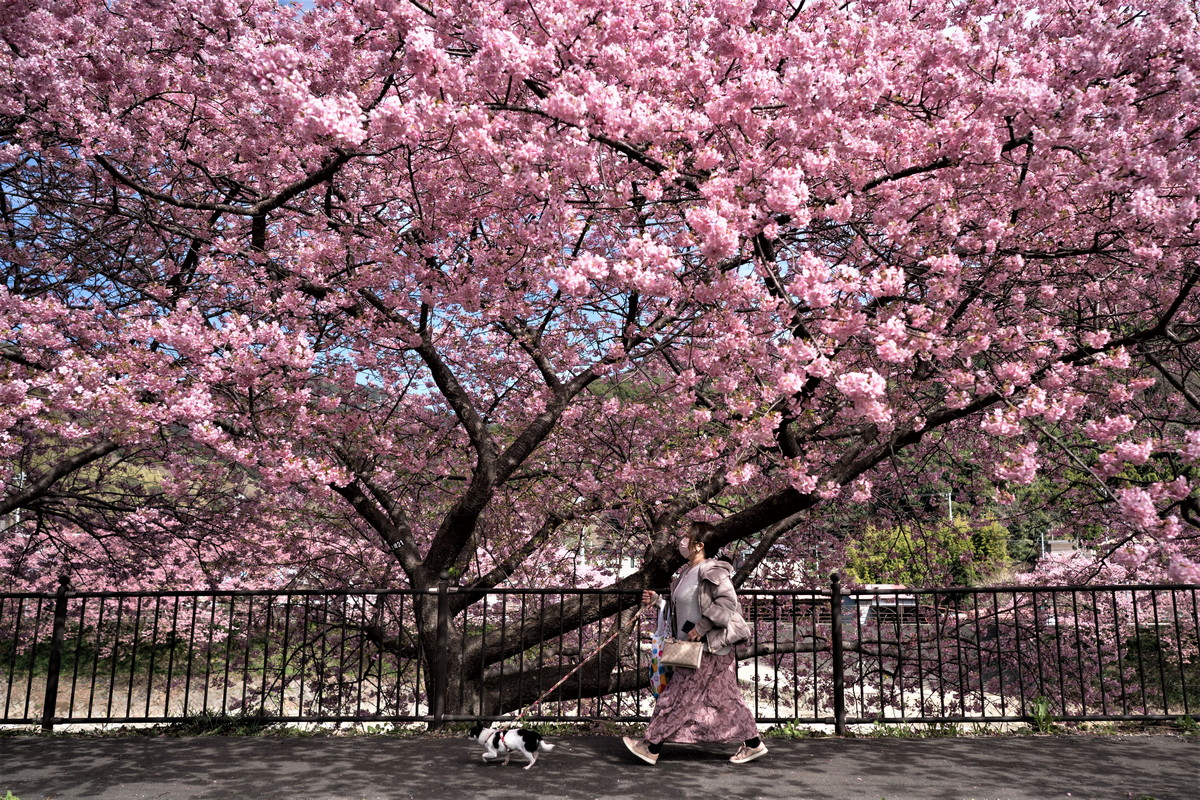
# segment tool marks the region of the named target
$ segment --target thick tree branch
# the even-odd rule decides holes
[[[119,445],[112,442],[99,442],[59,461],[50,468],[31,480],[24,489],[0,501],[0,517],[17,509],[29,506],[46,495],[52,486],[64,477],[98,460],[119,449]]]
[[[253,205],[241,206],[224,203],[212,203],[184,200],[154,189],[121,172],[104,155],[96,154],[95,159],[106,172],[121,184],[144,196],[181,209],[206,211],[232,214],[238,216],[261,217],[282,206],[298,195],[328,180],[356,154],[338,149],[320,168]]]
[[[910,167],[870,181],[862,187],[861,192],[867,192],[885,183],[898,180],[915,175],[955,166],[957,162],[947,157],[942,157],[928,164]]]
[[[345,499],[363,520],[375,530],[398,560],[405,571],[411,578],[419,571],[421,564],[418,554],[412,540],[412,535],[406,524],[397,524],[373,501],[363,493],[355,481],[344,486],[331,485],[331,489]]]

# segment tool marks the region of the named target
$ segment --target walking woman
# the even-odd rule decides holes
[[[687,640],[706,642],[699,669],[676,669],[660,696],[642,740],[624,737],[624,744],[636,757],[650,764],[656,764],[663,743],[739,742],[743,744],[729,761],[740,765],[768,753],[758,736],[756,723],[738,688],[733,646],[749,638],[751,630],[742,616],[731,578],[733,567],[728,561],[717,559],[713,525],[696,521],[679,541],[679,551],[687,560],[671,583],[671,602],[677,639],[686,631]],[[659,601],[658,593],[646,590],[642,599],[645,606]]]

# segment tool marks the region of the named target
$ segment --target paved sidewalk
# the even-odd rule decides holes
[[[477,797],[492,800],[548,800],[552,798],[664,800],[705,797],[835,800],[1142,800],[1197,800],[1200,796],[1200,739],[1165,736],[1027,737],[1020,738],[767,740],[771,753],[757,762],[736,767],[727,761],[733,746],[668,746],[656,767],[635,762],[616,737],[564,738],[530,770],[481,762],[481,748],[467,739],[359,737],[285,738],[130,738],[26,737],[0,738],[0,798],[7,790],[23,800],[132,800],[139,798],[235,800],[433,800]]]

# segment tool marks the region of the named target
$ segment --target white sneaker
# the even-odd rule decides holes
[[[630,737],[622,737],[625,745],[634,755],[643,761],[650,764],[656,764],[658,758],[658,754],[650,752],[643,741],[634,739]]]
[[[766,746],[760,742],[757,747],[751,748],[743,744],[739,749],[735,755],[730,758],[730,761],[735,764],[743,764],[754,760],[766,754],[768,750]]]

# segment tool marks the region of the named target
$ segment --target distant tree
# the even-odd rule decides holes
[[[980,524],[961,518],[953,523],[944,522],[922,526],[907,524],[892,529],[868,525],[864,533],[847,548],[847,571],[859,583],[897,583],[915,587],[960,586],[977,585],[1010,566],[1007,529],[994,521]]]

